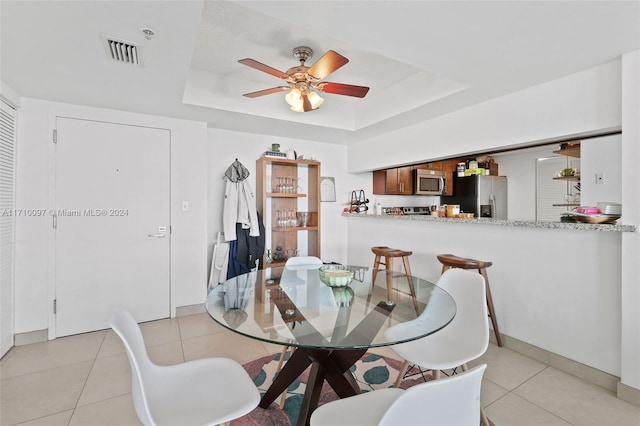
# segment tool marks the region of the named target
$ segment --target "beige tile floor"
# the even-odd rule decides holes
[[[13,348],[0,362],[0,384],[1,400],[0,425],[115,425],[122,426],[139,424],[133,408],[130,391],[130,371],[128,361],[118,337],[110,330],[96,332]],[[625,425],[640,425],[640,408],[617,399],[613,393],[510,350],[498,347],[492,344],[481,361],[488,364],[482,390],[482,402],[487,414],[497,426],[554,425],[595,425],[602,426]],[[214,323],[206,314],[195,315],[141,324],[151,358],[158,364],[171,364],[209,356],[226,356],[243,363],[268,354],[279,352],[281,347],[251,340],[230,332]],[[376,352],[389,356],[394,356],[388,348]]]

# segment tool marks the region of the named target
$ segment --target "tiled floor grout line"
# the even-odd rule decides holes
[[[80,400],[85,389],[92,372],[94,368],[102,347],[106,339],[108,333],[108,329],[104,334],[101,342],[97,350],[90,369],[85,380],[83,385],[78,395],[78,397],[72,409],[72,412],[67,425],[69,425],[78,406],[79,400]]]
[[[546,370],[553,367],[544,363],[545,367],[537,373],[530,377],[520,384],[513,388],[510,392],[511,393],[516,396],[527,401],[529,403],[533,405],[559,419],[573,426],[576,426],[570,421],[560,416],[537,404],[532,401],[521,396],[514,392],[516,390],[528,382],[542,373]]]

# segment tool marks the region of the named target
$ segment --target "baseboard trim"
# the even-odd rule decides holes
[[[580,378],[592,384],[599,386],[616,394],[618,398],[637,406],[640,406],[640,390],[621,383],[619,377],[613,375],[594,368],[570,359],[509,336],[501,334],[503,346],[514,351],[562,371]],[[492,333],[491,342],[496,343],[495,338]]]
[[[179,307],[176,307],[176,317],[179,317],[193,315],[203,313],[207,312],[206,311],[203,303],[198,304]]]
[[[14,334],[14,346],[21,346],[30,344],[34,343],[45,342],[48,340],[48,329],[43,329],[29,332]]]
[[[624,384],[622,383],[618,383],[617,390],[617,397],[636,406],[640,406],[640,390]]]

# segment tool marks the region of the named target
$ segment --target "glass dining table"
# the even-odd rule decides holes
[[[356,276],[348,287],[333,288],[321,283],[317,264],[287,267],[275,267],[255,271],[229,279],[211,290],[206,299],[206,309],[211,318],[221,325],[248,338],[296,348],[263,396],[259,406],[266,409],[311,365],[310,372],[298,419],[298,425],[308,425],[312,411],[317,407],[324,380],[329,384],[341,399],[360,393],[360,389],[349,369],[371,348],[394,345],[426,336],[441,329],[451,322],[456,313],[456,305],[452,297],[437,285],[417,277],[407,277],[384,271],[378,272],[374,284],[367,267],[349,266]],[[412,321],[415,325],[400,341],[390,341],[385,338],[385,330],[392,326]],[[394,289],[388,294],[387,285],[391,280]],[[414,291],[410,291],[409,283],[413,283]]]

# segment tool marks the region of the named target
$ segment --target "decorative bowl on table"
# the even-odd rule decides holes
[[[347,267],[342,265],[325,265],[319,268],[319,278],[324,284],[330,287],[344,287],[350,285],[354,277],[354,271]]]

